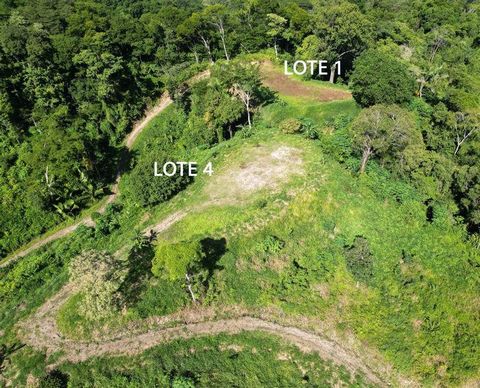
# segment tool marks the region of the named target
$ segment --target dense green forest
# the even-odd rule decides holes
[[[477,233],[480,222],[479,203],[479,121],[480,53],[478,49],[480,29],[478,3],[467,1],[440,2],[347,1],[336,4],[326,1],[279,2],[272,0],[202,2],[198,1],[12,1],[2,1],[0,35],[1,106],[0,221],[0,253],[4,255],[56,224],[75,215],[106,192],[115,175],[123,138],[145,107],[166,88],[170,87],[191,63],[227,60],[239,54],[273,47],[280,58],[319,58],[342,61],[342,75],[336,82],[351,82],[355,99],[363,106],[397,103],[416,114],[422,138],[402,150],[399,163],[391,163],[389,169],[429,191],[431,204],[443,198],[450,198],[470,232]],[[212,136],[207,133],[199,140],[208,144]],[[231,121],[221,130],[232,132]],[[373,156],[383,158],[379,150],[372,150]],[[205,131],[221,124],[212,122]]]
[[[361,387],[372,381],[360,373],[356,376],[262,334],[223,335],[164,344],[132,357],[113,358],[107,353],[76,364],[76,341],[107,341],[132,324],[134,331],[168,314],[216,309],[235,319],[228,306],[261,314],[274,311],[279,322],[289,316],[301,324],[326,322],[364,342],[366,355],[374,347],[396,370],[425,384],[458,385],[466,381],[478,382],[480,366],[480,314],[478,296],[480,281],[480,3],[466,0],[447,1],[208,0],[0,0],[0,258],[4,258],[36,237],[95,209],[110,192],[120,172],[119,196],[100,213],[92,213],[92,223],[0,269],[0,381],[23,387],[30,379],[42,386],[174,386],[322,386],[338,382]],[[60,330],[45,353],[26,341],[39,317],[34,312],[70,282],[79,288],[46,315]],[[171,160],[195,160],[202,166],[213,160],[214,175],[152,177],[152,164]],[[341,61],[341,75],[331,66],[326,76],[284,77],[281,71],[284,59]],[[147,109],[166,91],[174,100],[144,130],[129,150],[123,141]],[[234,176],[247,176],[254,162],[270,172],[267,178],[254,168],[256,185],[265,180],[264,191],[248,191],[248,182],[237,185]],[[291,96],[269,84],[272,77],[296,90]],[[232,338],[241,344],[241,350],[222,347]],[[323,92],[339,98],[317,99]],[[167,229],[147,229],[167,223]]]

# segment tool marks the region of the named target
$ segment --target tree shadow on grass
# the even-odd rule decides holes
[[[215,270],[221,270],[225,267],[218,265],[218,262],[223,255],[227,252],[226,243],[226,239],[224,238],[215,239],[211,238],[205,238],[200,241],[202,249],[205,254],[202,265],[208,272],[208,275],[206,281],[208,283],[212,277]]]
[[[135,304],[138,300],[142,292],[146,287],[148,278],[152,277],[151,270],[151,263],[155,254],[154,249],[151,243],[151,239],[147,237],[142,236],[137,238],[129,253],[125,264],[128,269],[127,274],[120,287],[119,291],[129,305]]]

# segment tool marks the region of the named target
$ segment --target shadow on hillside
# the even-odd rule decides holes
[[[204,257],[203,264],[204,268],[208,270],[208,280],[212,277],[215,270],[220,270],[224,268],[223,266],[219,266],[218,262],[223,255],[227,252],[226,245],[226,239],[224,238],[215,239],[211,238],[205,238],[200,241],[202,249],[205,254],[205,259]]]
[[[150,239],[146,237],[142,236],[137,238],[133,246],[128,255],[125,266],[128,268],[128,272],[122,284],[119,289],[119,292],[124,296],[127,303],[129,305],[135,304],[147,284],[147,280],[151,275],[151,263],[155,253]]]

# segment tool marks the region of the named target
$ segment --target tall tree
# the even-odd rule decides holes
[[[351,131],[354,148],[360,152],[362,156],[361,158],[360,173],[363,173],[371,156],[377,156],[384,162],[389,158],[393,158],[403,151],[410,143],[422,140],[415,128],[415,122],[411,113],[395,105],[376,105],[362,111],[352,124]]]
[[[317,54],[317,58],[321,58],[328,61],[331,64],[329,82],[334,82],[336,67],[335,62],[342,60],[343,64],[343,71],[349,70],[354,58],[360,54],[374,37],[374,31],[372,22],[364,15],[360,11],[356,5],[345,1],[332,4],[317,4],[314,11],[314,34],[319,38],[322,43]]]
[[[184,279],[186,287],[193,302],[198,302],[199,296],[196,290],[202,284],[204,272],[203,263],[205,255],[200,241],[191,241],[189,242],[182,242],[171,244],[162,244],[157,247],[152,264],[152,273],[157,276],[165,276],[172,281]]]
[[[205,18],[213,25],[218,32],[226,60],[229,61],[230,57],[227,49],[226,38],[226,34],[227,24],[229,20],[229,10],[225,6],[220,4],[216,4],[205,8],[203,12],[205,14]]]
[[[356,101],[362,106],[369,106],[377,104],[401,104],[410,101],[414,95],[415,83],[413,76],[406,65],[395,58],[378,50],[370,49],[362,53],[355,62],[355,68],[350,78],[352,93]]]

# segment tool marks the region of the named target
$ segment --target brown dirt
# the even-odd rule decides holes
[[[189,214],[189,210],[183,210],[181,211],[177,211],[168,216],[159,223],[153,226],[151,226],[145,229],[144,232],[145,235],[152,235],[150,234],[156,235],[166,230]]]
[[[260,68],[264,84],[273,90],[276,91],[282,95],[290,97],[300,97],[316,101],[323,102],[338,100],[343,100],[352,98],[351,92],[330,88],[324,88],[317,86],[308,85],[286,75],[282,72],[275,68],[271,62],[266,61],[261,63]]]
[[[207,203],[222,204],[236,203],[246,198],[255,192],[265,189],[276,190],[281,183],[289,179],[291,176],[303,173],[303,161],[301,157],[301,150],[292,147],[284,146],[280,146],[273,151],[265,146],[259,146],[248,151],[243,150],[245,161],[238,165],[232,166],[215,176],[210,181],[206,190],[209,197]]]
[[[251,311],[239,306],[232,306],[216,312],[213,308],[203,308],[198,306],[163,317],[155,317],[139,322],[133,322],[121,331],[100,334],[94,341],[79,341],[66,338],[59,332],[56,322],[56,317],[60,308],[77,289],[73,284],[67,284],[31,316],[18,324],[18,336],[26,344],[49,354],[62,351],[62,355],[50,369],[65,361],[82,362],[92,357],[120,355],[136,355],[154,346],[177,339],[186,339],[198,336],[216,335],[220,333],[235,334],[247,331],[260,331],[277,336],[297,346],[301,351],[318,353],[322,358],[343,366],[352,373],[363,373],[368,381],[378,386],[389,386],[391,381],[397,381],[400,377],[377,355],[358,345],[353,345],[351,341],[346,341],[348,348],[341,344],[341,340],[329,329],[323,328],[321,322],[304,318],[286,317],[280,312],[266,309]],[[401,386],[416,386],[414,382],[401,378]]]

